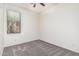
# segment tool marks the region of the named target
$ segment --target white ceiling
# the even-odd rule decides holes
[[[56,3],[45,3],[46,6],[42,6],[38,3],[35,4],[37,4],[35,8],[30,4],[32,3],[16,3],[18,4],[14,4],[21,7],[23,7],[32,11],[40,13],[45,11],[59,4]]]

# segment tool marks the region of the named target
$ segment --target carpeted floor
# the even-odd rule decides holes
[[[37,40],[33,41],[26,43],[21,44],[8,47],[5,47],[3,52],[3,56],[79,56],[79,54],[71,51],[57,46],[52,44],[50,44],[46,42],[40,40]]]

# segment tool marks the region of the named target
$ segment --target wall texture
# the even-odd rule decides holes
[[[21,8],[21,7],[10,4],[4,4],[4,28],[5,34],[4,32],[5,35],[4,40],[5,46],[4,44],[5,47],[9,46],[23,43],[28,42],[30,41],[39,39],[38,26],[38,14],[35,13],[27,10],[28,9]],[[6,10],[10,10],[8,9],[13,10],[15,10],[20,12],[21,14],[21,33],[13,34],[7,34],[7,21],[6,23],[7,19],[6,15],[7,16],[6,14]]]
[[[41,16],[41,23],[40,21],[41,29],[41,40],[43,40],[56,45],[69,49],[76,52],[79,52],[79,4],[61,4],[58,6],[57,7],[55,10],[49,10],[48,12],[44,12]]]
[[[3,32],[4,34],[3,27],[3,10],[2,6],[4,5],[0,4],[0,55],[2,55],[4,45],[3,44]]]

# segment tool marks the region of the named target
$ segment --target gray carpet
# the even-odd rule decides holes
[[[3,56],[79,56],[79,54],[71,51],[57,46],[52,44],[50,44],[46,42],[40,40],[37,40],[33,41],[26,43],[21,44],[8,47],[5,47],[3,52]]]

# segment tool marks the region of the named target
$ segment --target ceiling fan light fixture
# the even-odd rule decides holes
[[[31,3],[34,8],[35,8],[37,4],[35,3]],[[39,3],[40,5],[45,6],[45,4],[43,3]]]

